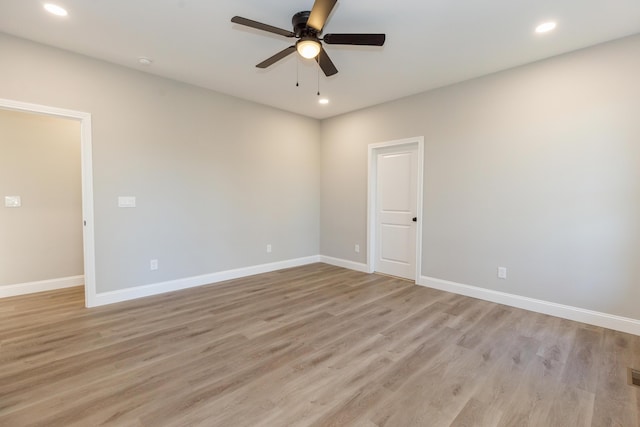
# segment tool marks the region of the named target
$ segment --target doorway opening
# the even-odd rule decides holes
[[[367,261],[369,273],[378,272],[411,280],[417,283],[421,270],[423,169],[424,159],[424,137],[415,137],[406,139],[370,144],[368,151],[369,174],[368,179],[368,232]]]
[[[96,295],[95,278],[95,255],[93,209],[93,186],[92,163],[91,122],[91,115],[87,113],[28,103],[4,99],[0,98],[0,109],[18,112],[30,113],[79,121],[80,143],[81,177],[82,211],[82,247],[84,274],[85,306],[90,307],[94,305]],[[17,295],[37,291],[38,286],[23,291],[19,289]],[[44,288],[39,290],[46,290],[46,284],[42,284]]]

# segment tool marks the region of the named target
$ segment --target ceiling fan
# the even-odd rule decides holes
[[[324,49],[321,42],[328,44],[347,45],[378,46],[384,45],[386,34],[358,34],[354,33],[342,34],[327,34],[320,38],[323,28],[328,17],[336,4],[337,0],[316,0],[311,11],[301,11],[292,16],[293,32],[238,16],[232,17],[231,22],[291,38],[300,39],[293,45],[288,47],[255,66],[259,68],[266,68],[296,51],[303,57],[309,59],[315,59],[326,76],[331,76],[339,72]]]

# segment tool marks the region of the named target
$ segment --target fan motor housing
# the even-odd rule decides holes
[[[318,34],[317,30],[307,26],[307,22],[310,15],[310,11],[302,11],[293,15],[292,19],[293,31],[298,38],[311,36],[314,37]]]

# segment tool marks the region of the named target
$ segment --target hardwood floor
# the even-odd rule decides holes
[[[188,426],[557,426],[611,426],[640,427],[640,388],[626,385],[627,367],[640,368],[640,337],[416,286],[398,279],[360,273],[323,264],[316,264],[88,310],[83,307],[82,288],[77,288],[0,300],[0,426]]]

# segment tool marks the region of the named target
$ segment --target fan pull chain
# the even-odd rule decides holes
[[[317,91],[317,96],[320,96],[320,70],[318,66],[317,82],[317,86],[318,90]]]
[[[300,59],[298,58],[296,58],[296,87],[299,87],[299,63]]]

